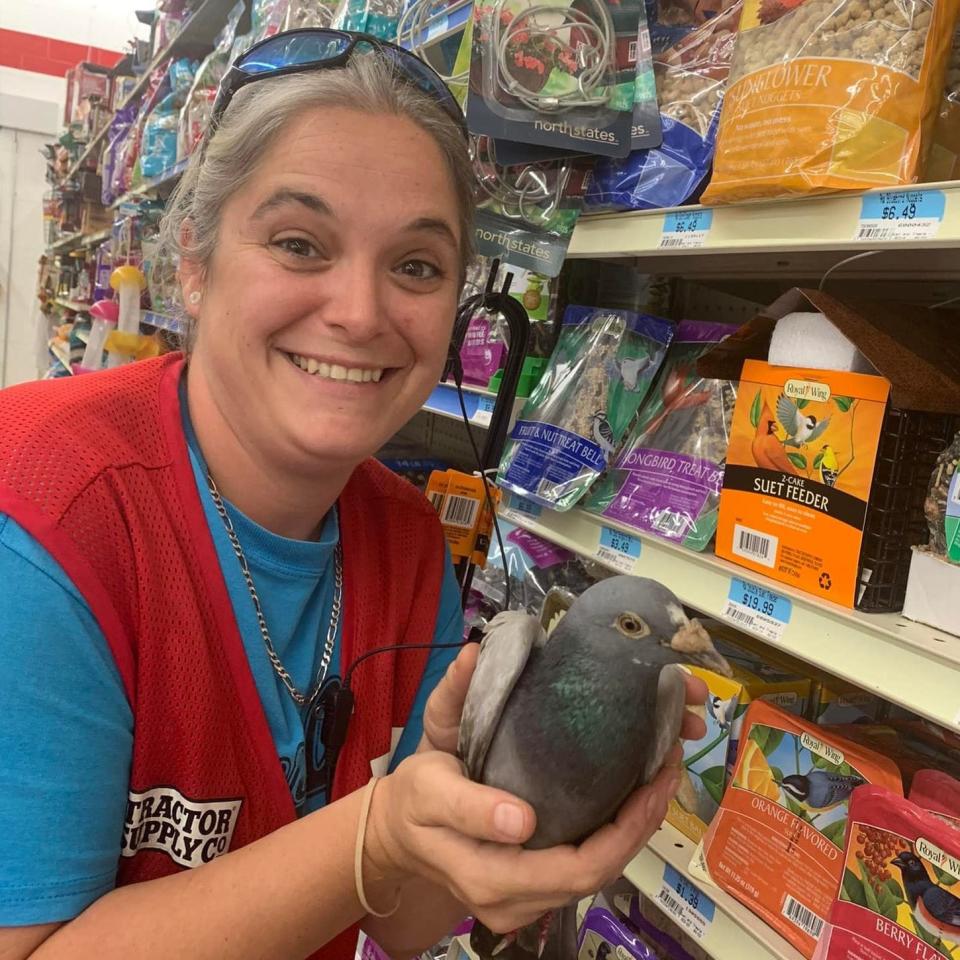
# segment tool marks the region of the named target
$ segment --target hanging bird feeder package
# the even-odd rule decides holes
[[[733,778],[703,843],[703,860],[712,881],[737,899],[778,932],[807,958],[811,957],[843,877],[843,856],[849,798],[856,788],[867,783],[879,785],[902,797],[901,781],[895,765],[884,756],[833,735],[760,699],[750,706]]]
[[[736,49],[721,116],[712,178],[703,198],[705,204],[817,194],[830,191],[893,187],[917,182],[923,174],[942,97],[952,36],[958,10],[958,0],[744,0]]]
[[[572,508],[611,461],[663,361],[675,329],[669,321],[646,314],[571,305],[565,311],[561,333],[544,375],[527,401],[512,430],[501,461],[498,482],[509,491],[560,511]]]
[[[585,506],[590,511],[701,552],[710,543],[716,527],[717,509],[737,388],[735,382],[705,379],[696,372],[697,359],[735,330],[734,326],[686,320],[679,322],[661,371],[615,464],[597,483]]]
[[[467,115],[470,132],[512,141],[610,156],[625,156],[631,148],[638,34],[641,12],[640,0],[550,0],[549,4],[530,0],[484,0],[474,5],[472,53]]]
[[[960,424],[960,356],[956,336],[960,313],[895,302],[841,301],[821,291],[793,289],[698,360],[698,372],[707,377],[741,380],[721,494],[716,553],[742,566],[825,599],[862,610],[889,612],[902,609],[913,546],[926,540],[924,503],[934,463]],[[779,320],[812,312],[823,315],[857,350],[845,353],[849,367],[859,364],[859,353],[878,375],[782,366],[767,362]],[[809,345],[798,351],[809,356]]]
[[[960,954],[960,832],[914,803],[873,785],[855,790],[849,804],[849,825],[843,867],[843,880],[815,955],[815,960],[951,960]]]

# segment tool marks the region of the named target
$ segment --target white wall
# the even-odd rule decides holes
[[[150,9],[154,4],[149,0],[8,0],[0,3],[0,27],[112,50],[123,51],[129,38],[136,35],[146,38],[149,34],[148,29],[139,24],[135,16],[136,9]]]

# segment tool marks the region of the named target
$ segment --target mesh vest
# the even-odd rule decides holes
[[[133,711],[134,739],[126,829],[118,869],[118,885],[157,878],[198,864],[264,836],[295,818],[295,810],[251,673],[198,494],[183,432],[177,387],[184,359],[174,354],[101,373],[20,385],[0,392],[0,509],[18,522],[58,561],[89,605],[111,649]],[[357,467],[338,501],[344,568],[344,598],[340,661],[344,668],[371,647],[429,641],[434,632],[445,558],[442,531],[434,511],[416,490],[371,459]],[[356,704],[334,782],[334,799],[361,787],[370,778],[372,761],[390,753],[392,732],[407,722],[429,651],[413,650],[370,657],[355,669],[352,683]],[[357,930],[352,927],[313,956],[325,960],[347,960],[353,956]]]

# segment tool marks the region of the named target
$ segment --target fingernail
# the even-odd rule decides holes
[[[524,833],[525,819],[523,811],[516,804],[502,803],[495,808],[494,817],[494,826],[503,836],[518,840],[522,838]]]

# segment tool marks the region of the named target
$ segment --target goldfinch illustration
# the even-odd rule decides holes
[[[839,473],[839,463],[836,453],[830,445],[824,445],[820,451],[820,473],[821,481],[826,485],[831,487],[835,486]]]
[[[786,433],[785,446],[794,446],[799,447],[813,442],[823,434],[830,422],[829,416],[819,422],[814,415],[804,415],[794,401],[782,394],[777,399],[777,418]]]

